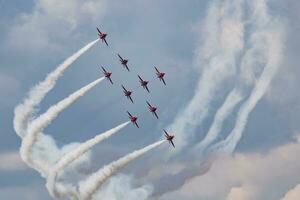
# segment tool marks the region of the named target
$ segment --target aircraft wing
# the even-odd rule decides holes
[[[147,100],[146,103],[147,103],[150,108],[151,106],[151,105]]]
[[[137,123],[138,122],[133,123],[137,126],[138,129],[139,127]]]
[[[166,130],[164,129],[163,129],[167,137],[168,136],[169,136]]]
[[[103,40],[108,47],[108,44],[105,38]]]
[[[130,114],[127,110],[128,115],[131,117],[132,117],[131,112]]]
[[[118,54],[117,54],[121,61],[122,60],[124,59]]]
[[[175,149],[175,146],[172,140],[170,142]]]
[[[153,112],[156,118],[158,119],[159,118],[156,112]]]
[[[155,67],[154,67],[157,73],[160,73],[158,69]]]
[[[143,80],[138,74],[138,78],[141,80],[139,81],[143,81]]]
[[[129,71],[130,71],[126,63],[125,65],[126,69]]]
[[[112,84],[113,84],[112,80],[109,76],[108,78],[111,83]]]
[[[161,79],[164,84],[165,86],[166,84],[164,78],[161,78]]]
[[[147,86],[145,86],[146,89],[149,94],[150,92]]]
[[[97,29],[98,33],[102,33],[101,32],[97,26]]]
[[[123,90],[126,91],[127,91],[125,87],[122,85]]]
[[[132,103],[134,103],[131,97],[132,96],[128,96],[128,97]]]
[[[103,72],[107,73],[106,72],[105,68],[101,66],[101,67],[103,71]]]

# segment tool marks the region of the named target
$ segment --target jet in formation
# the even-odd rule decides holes
[[[137,121],[138,117],[134,116],[132,116],[130,112],[127,111],[127,113],[131,122],[135,125],[136,125],[137,128],[139,128],[138,123],[137,125]]]
[[[119,60],[124,67],[129,71],[130,71],[127,65],[128,61],[128,59],[123,59],[118,53]]]
[[[148,93],[150,93],[150,92],[147,85],[149,82],[149,81],[144,80],[138,75],[139,80],[142,87],[147,90]]]
[[[164,129],[166,140],[168,140],[171,145],[175,148],[175,146],[173,142],[174,136],[174,135],[167,134],[169,133],[165,130]]]
[[[103,32],[100,31],[98,27],[97,29],[99,38],[103,41],[101,42],[105,42],[105,43],[108,47],[108,44],[106,40],[106,38],[107,34]]]
[[[163,72],[161,72],[157,69],[159,68],[154,67],[156,71],[157,78],[164,83],[165,86],[166,84],[164,79],[165,73]]]
[[[157,108],[158,107],[153,106],[147,101],[145,102],[148,104],[148,108],[151,113],[158,119],[159,118],[156,112]]]
[[[105,71],[107,70],[105,68],[101,66],[104,76],[111,82],[112,85],[113,83],[111,79],[112,72]]]
[[[122,84],[123,91],[125,96],[133,103],[132,96],[131,98],[132,92],[133,91],[127,90]]]

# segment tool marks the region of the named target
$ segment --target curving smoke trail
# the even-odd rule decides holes
[[[103,77],[100,78],[83,87],[56,104],[50,107],[46,112],[30,123],[27,129],[27,133],[25,137],[23,138],[20,150],[20,153],[23,160],[31,167],[41,172],[45,171],[39,167],[41,167],[38,161],[32,159],[32,149],[38,138],[43,129],[51,123],[58,115],[61,112],[68,107],[87,92],[102,81],[105,78]]]
[[[54,87],[58,79],[71,64],[75,61],[83,54],[97,43],[100,40],[98,39],[89,43],[78,51],[68,58],[53,71],[48,74],[46,78],[31,89],[21,105],[20,103],[15,109],[14,114],[14,120],[13,122],[16,133],[22,138],[26,133],[27,126],[29,122],[33,116],[35,109],[40,103],[48,92]]]
[[[236,88],[229,93],[224,102],[222,106],[220,107],[215,116],[212,124],[205,138],[194,147],[193,151],[202,152],[215,140],[216,140],[222,128],[224,120],[228,117],[238,103],[243,99],[243,94],[242,96],[241,91]]]
[[[48,189],[50,194],[54,197],[58,197],[60,198],[64,196],[65,192],[61,193],[59,187],[57,187],[56,179],[57,179],[58,174],[62,171],[68,166],[75,160],[77,159],[89,150],[94,146],[100,142],[106,139],[115,134],[127,126],[130,122],[130,121],[123,123],[105,132],[100,134],[89,140],[81,144],[76,148],[67,153],[56,163],[54,167],[52,167],[48,175],[47,179],[47,183],[46,185]]]
[[[215,153],[223,153],[230,154],[235,150],[236,146],[241,138],[243,132],[248,121],[249,115],[255,107],[258,101],[261,99],[268,88],[272,80],[278,69],[282,59],[282,47],[284,35],[284,29],[282,24],[280,20],[272,18],[268,13],[267,5],[266,0],[259,0],[254,1],[255,6],[254,16],[257,32],[251,36],[252,44],[253,56],[250,64],[258,64],[255,55],[260,55],[264,56],[258,61],[262,62],[265,66],[255,86],[246,102],[242,106],[239,110],[235,125],[233,129],[226,139],[218,143],[211,148],[211,151]]]
[[[168,129],[172,131],[176,132],[177,141],[176,152],[180,151],[183,148],[191,141],[195,133],[195,129],[198,127],[208,114],[210,107],[212,101],[217,92],[221,92],[222,84],[236,73],[237,62],[236,57],[240,55],[244,46],[244,23],[242,19],[243,15],[242,11],[243,7],[243,3],[242,0],[214,0],[209,2],[210,4],[201,32],[202,38],[201,43],[195,52],[196,56],[195,61],[195,66],[201,72],[201,76],[195,89],[194,95],[182,112],[179,112],[173,122]]]
[[[232,146],[233,143],[237,143],[243,130],[242,126],[246,125],[249,113],[253,110],[256,104],[263,95],[276,71],[281,59],[281,38],[282,28],[280,22],[273,19],[271,17],[268,13],[267,5],[265,0],[261,1],[255,1],[247,2],[251,10],[249,19],[247,23],[252,26],[252,30],[249,35],[250,47],[246,49],[244,56],[242,57],[240,70],[241,70],[239,85],[243,85],[256,84],[255,88],[247,101],[240,110],[236,124],[236,126],[233,131],[227,139],[227,142],[224,141],[214,147],[220,149],[230,140],[235,140],[231,145],[230,150],[226,150],[228,153],[233,151],[236,144]],[[262,71],[259,81],[255,81],[258,71]],[[223,105],[230,103],[230,99],[226,99]],[[232,111],[230,109],[224,112],[228,115]],[[244,92],[240,86],[240,93],[245,93]],[[205,143],[208,135],[201,143]],[[214,127],[214,122],[213,124],[210,130]],[[222,110],[223,106],[218,110]],[[231,138],[236,136],[236,139]],[[216,116],[218,118],[218,112]],[[240,125],[240,128],[236,127]]]
[[[171,187],[166,189],[162,192],[170,192],[170,188],[176,190],[186,183],[188,183],[190,178],[202,175],[198,173],[201,168],[202,161],[208,158],[216,158],[210,153],[222,153],[229,154],[233,152],[241,137],[247,123],[249,115],[268,88],[273,77],[276,72],[281,60],[284,31],[281,18],[270,14],[268,10],[267,0],[248,0],[232,1],[224,0],[222,4],[221,1],[210,1],[210,10],[218,11],[220,6],[223,13],[227,13],[227,9],[221,6],[227,3],[232,4],[242,5],[242,18],[241,22],[246,32],[242,39],[244,46],[240,54],[235,59],[239,68],[239,82],[235,88],[243,95],[247,95],[247,99],[240,105],[239,103],[231,106],[235,107],[239,106],[237,117],[234,128],[227,138],[223,141],[214,145],[209,141],[213,138],[217,139],[217,136],[210,138],[214,134],[219,135],[222,125],[229,115],[233,110],[225,105],[231,105],[229,95],[223,104],[219,109],[216,115],[213,123],[209,130],[209,132],[204,141],[200,141],[201,146],[195,146],[201,149],[205,150],[208,156],[199,156],[199,151],[192,150],[189,160],[189,164],[182,163],[184,170],[179,171],[183,173],[172,173],[172,178],[177,176],[176,183]],[[215,41],[218,41],[220,30],[216,28],[225,19],[218,18],[218,22],[210,23],[210,30],[205,27],[209,36],[215,38]],[[216,11],[216,16],[212,15],[208,12],[205,23],[212,22],[214,18],[219,15]],[[188,128],[193,124],[182,120],[184,129]],[[216,79],[210,77],[207,83],[202,83],[204,88]],[[196,171],[191,165],[192,159],[198,161]],[[199,107],[195,111],[201,106],[204,100],[200,100],[195,103],[194,107]],[[202,119],[202,113],[199,113],[192,122]],[[165,172],[163,172],[158,175],[154,174],[161,179]],[[152,170],[155,172],[158,171],[155,165]],[[192,106],[190,116],[194,113]],[[187,174],[188,176],[182,177],[181,174]],[[210,64],[215,58],[211,57]],[[187,136],[190,141],[192,135]],[[208,40],[207,43],[215,45]],[[161,199],[174,199],[169,197]],[[228,12],[235,13],[232,9]],[[214,47],[219,48],[219,44]],[[208,108],[204,107],[204,111],[208,109]],[[217,73],[216,76],[220,75],[224,75]],[[176,134],[177,137],[177,130],[175,130]],[[224,16],[232,14],[229,13]],[[195,173],[188,174],[189,172]],[[180,116],[182,113],[178,113]]]
[[[143,148],[135,151],[105,166],[93,174],[84,181],[79,184],[80,195],[80,199],[83,200],[90,200],[100,187],[114,174],[127,165],[127,164],[143,155],[153,149],[159,146],[167,140],[162,140],[157,142],[156,142]]]
[[[248,117],[251,112],[255,107],[257,103],[262,97],[266,91],[272,79],[272,78],[276,72],[278,67],[277,62],[280,60],[275,59],[276,61],[275,62],[273,56],[271,61],[270,59],[269,62],[262,74],[251,94],[249,98],[247,100],[243,105],[239,111],[235,126],[234,127],[232,131],[227,137],[227,138],[219,143],[212,147],[212,151],[214,152],[225,153],[232,153],[235,149],[237,144],[241,138],[243,132],[248,121]],[[276,51],[280,49],[275,50]]]

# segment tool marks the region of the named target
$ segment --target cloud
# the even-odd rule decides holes
[[[28,53],[28,48],[30,53],[38,53],[42,50],[53,51],[61,51],[66,44],[62,45],[62,41],[68,38],[77,36],[81,33],[76,31],[79,27],[85,24],[97,23],[102,18],[106,8],[106,0],[102,0],[98,1],[94,0],[88,0],[84,1],[80,0],[69,1],[49,0],[37,0],[34,5],[30,13],[22,13],[16,17],[15,22],[12,26],[8,34],[7,43],[8,47],[13,50]]]
[[[300,185],[299,183],[296,187],[287,192],[283,198],[280,200],[296,200],[300,199]]]
[[[15,101],[16,96],[20,91],[20,84],[18,80],[13,77],[9,75],[4,73],[0,73],[0,96],[1,94],[0,103],[0,108],[4,107],[12,103],[11,102],[11,101]]]
[[[36,185],[26,185],[28,186],[16,187],[8,187],[0,188],[0,199],[9,199],[16,200],[14,199],[31,200],[39,200],[41,199],[46,200],[50,200],[49,194],[48,196],[46,192],[47,191],[40,190],[38,186]]]
[[[178,190],[164,195],[159,198],[160,200],[175,199],[189,199],[193,200],[200,199],[209,199],[229,200],[233,199],[246,200],[266,200],[277,200],[284,196],[287,191],[294,186],[299,183],[300,179],[299,169],[300,165],[300,161],[298,156],[300,152],[300,135],[298,135],[295,141],[278,147],[265,154],[261,153],[247,153],[243,154],[239,153],[234,156],[220,157],[214,162],[210,170],[206,174],[196,176],[188,181]],[[285,195],[287,196],[297,194],[298,188],[296,188]]]
[[[0,171],[9,171],[24,170],[29,168],[22,162],[22,161],[18,152],[5,152],[0,154]]]
[[[148,198],[152,191],[152,187],[149,185],[144,185],[140,187],[134,188],[132,188],[132,177],[127,175],[120,174],[110,179],[107,185],[104,186],[102,190],[95,194],[94,199],[103,200],[108,200],[106,199],[113,200],[145,200]]]
[[[251,195],[251,191],[249,190],[245,190],[244,188],[240,187],[232,187],[226,199],[227,200],[245,200],[249,199],[250,200]]]

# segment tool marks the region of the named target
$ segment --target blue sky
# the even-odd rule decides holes
[[[177,126],[171,123],[182,114],[197,90],[197,85],[206,68],[199,60],[201,49],[207,41],[215,36],[216,32],[205,33],[205,25],[211,4],[207,1],[157,1],[118,1],[97,0],[64,2],[44,0],[26,1],[16,0],[12,1],[0,1],[1,18],[0,23],[1,36],[0,59],[0,127],[1,135],[0,156],[2,160],[0,166],[0,199],[20,199],[20,194],[25,193],[25,199],[51,199],[45,187],[45,180],[37,173],[23,164],[17,154],[21,142],[13,128],[14,107],[21,102],[30,88],[41,80],[67,57],[97,37],[95,27],[99,26],[108,33],[109,49],[100,42],[82,56],[64,73],[53,90],[49,93],[41,104],[39,113],[46,111],[48,107],[60,100],[79,88],[101,76],[98,66],[102,65],[113,71],[113,80],[116,84],[112,86],[105,81],[101,83],[64,112],[49,126],[45,129],[46,133],[52,135],[60,147],[71,142],[82,142],[127,120],[126,109],[138,115],[141,128],[137,129],[130,125],[112,138],[96,146],[93,150],[92,163],[88,170],[92,171],[134,150],[158,140],[162,134],[162,128],[171,128],[175,135]],[[243,171],[245,165],[239,165],[241,158],[245,157],[251,162],[254,157],[266,156],[266,160],[277,163],[278,151],[283,148],[288,156],[293,153],[290,148],[297,149],[299,130],[299,96],[297,86],[299,82],[300,72],[298,65],[300,46],[298,35],[300,28],[299,16],[300,3],[292,0],[283,1],[267,0],[268,13],[274,21],[280,18],[285,35],[282,45],[282,59],[278,70],[266,92],[250,114],[248,122],[235,151],[236,156],[223,158],[215,162],[226,167]],[[171,199],[176,196],[180,199],[230,199],[239,192],[243,193],[245,200],[251,198],[242,186],[255,185],[255,181],[250,182],[251,176],[230,178],[224,175],[224,180],[230,180],[216,189],[212,180],[221,173],[215,167],[202,179],[188,178],[191,187],[208,183],[211,193],[200,190],[186,195],[187,184],[175,189],[174,195],[171,190],[162,191],[162,195],[156,191],[159,185],[176,185],[168,175],[157,173],[162,177],[166,176],[165,180],[155,177],[156,171],[173,170],[179,184],[183,181],[176,173],[177,166],[189,165],[193,160],[184,156],[189,150],[189,146],[183,148],[182,153],[174,154],[171,159],[165,159],[168,152],[174,150],[165,145],[126,167],[122,173],[130,176],[131,185],[128,190],[134,191],[131,187],[140,187],[145,184],[154,184],[154,199]],[[189,144],[192,145],[204,138],[212,123],[215,115],[238,78],[234,75],[230,75],[217,91],[209,105],[209,111],[201,123],[195,125]],[[295,175],[294,179],[285,178],[283,184],[274,184],[273,190],[281,191],[270,196],[271,189],[265,185],[266,192],[255,191],[255,199],[262,199],[267,196],[271,199],[282,199],[286,194],[288,200],[288,191],[296,186],[300,177]],[[225,120],[218,140],[224,139],[234,126],[239,106]],[[123,96],[120,83],[134,90],[135,104],[130,104]],[[114,185],[120,184],[125,177],[116,176],[101,193],[103,199],[108,198],[107,191],[114,191]],[[148,100],[159,107],[160,121],[156,120],[147,110],[144,100]],[[155,77],[153,66],[156,66],[167,73],[165,88]],[[140,88],[138,84],[137,73],[150,81],[150,95]],[[129,74],[121,67],[115,53],[119,53],[129,59],[129,66],[132,70]],[[245,49],[252,44],[247,39],[247,35],[253,31],[251,26],[245,29]],[[263,173],[258,166],[252,173]],[[298,166],[300,162],[295,160],[290,165]],[[245,3],[243,10],[251,10]],[[238,1],[225,1],[230,5]],[[239,70],[239,55],[236,66]],[[247,91],[251,91],[251,87],[247,85]],[[270,166],[263,162],[261,166]],[[195,118],[201,115],[196,113]]]

